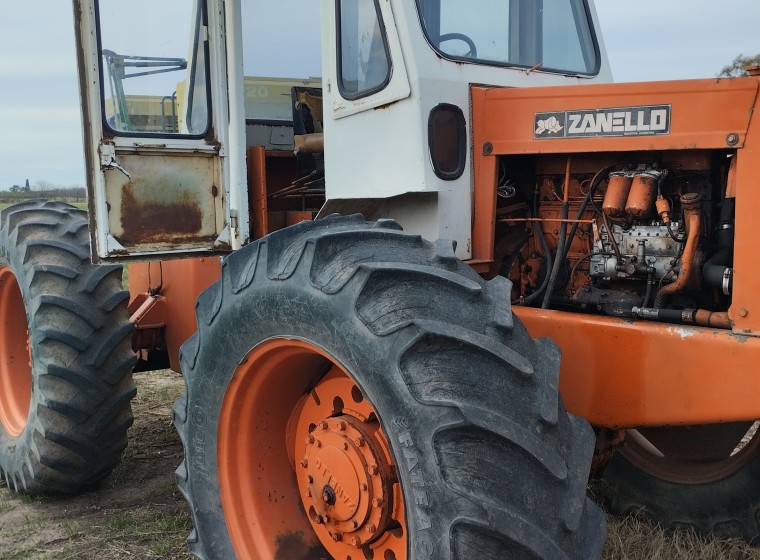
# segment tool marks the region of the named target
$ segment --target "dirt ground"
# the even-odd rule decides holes
[[[184,388],[180,375],[169,371],[135,374],[138,393],[133,402],[135,422],[129,433],[129,446],[120,465],[102,482],[80,496],[68,498],[32,498],[11,493],[4,485],[0,492],[0,559],[100,560],[109,559],[188,559],[192,557],[186,550],[185,540],[191,528],[189,510],[174,482],[174,472],[182,457],[181,445],[172,424],[171,407]]]
[[[59,560],[191,559],[184,541],[191,528],[189,509],[174,485],[174,471],[181,460],[181,445],[171,422],[171,407],[184,388],[181,377],[169,371],[135,374],[138,394],[133,403],[135,422],[130,434],[130,444],[122,462],[110,477],[84,494],[71,498],[32,498],[15,495],[3,486],[0,490],[0,560],[38,559]],[[760,560],[760,551],[735,541],[717,541],[705,542],[689,534],[668,535],[648,523],[637,520],[618,520],[609,518],[610,529],[603,560]]]

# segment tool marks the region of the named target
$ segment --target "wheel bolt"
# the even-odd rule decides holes
[[[311,444],[314,443],[315,439],[316,438],[312,435],[310,434],[306,436],[305,440],[307,444]]]
[[[339,431],[344,431],[346,428],[346,424],[344,421],[340,421],[337,423],[337,427]]]
[[[317,440],[316,439],[315,444],[317,448],[321,448],[322,444],[320,440]]]
[[[335,533],[332,535],[332,539],[336,542],[341,542],[343,537],[342,534],[338,532],[339,533]]]
[[[361,486],[361,490],[366,492],[368,489],[368,485],[366,483],[362,483]]]
[[[353,520],[352,523],[352,525],[354,529],[358,528],[359,522],[355,520]]]
[[[354,442],[357,447],[362,447],[364,444],[365,443],[363,438],[359,437]]]
[[[376,465],[370,465],[368,468],[368,470],[369,474],[374,476],[375,475],[378,473],[378,469]]]
[[[381,498],[377,498],[373,499],[372,503],[374,507],[381,507],[383,504],[383,499]]]
[[[314,522],[317,524],[323,524],[323,520],[321,516],[319,515],[318,514],[314,520]]]
[[[351,541],[351,544],[356,547],[360,546],[361,544],[361,540],[357,537],[353,537]]]
[[[323,420],[319,422],[319,428],[323,430],[327,430],[329,426],[327,422]]]
[[[305,458],[300,461],[300,466],[303,468],[307,468],[308,466],[308,460]]]
[[[366,526],[366,529],[367,533],[372,534],[374,534],[376,531],[376,526],[372,524],[370,524]]]

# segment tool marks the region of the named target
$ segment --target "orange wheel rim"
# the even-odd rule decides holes
[[[307,557],[311,551],[327,551],[335,560],[407,560],[407,540],[403,499],[391,451],[375,410],[345,369],[323,350],[301,340],[272,339],[255,347],[237,368],[224,396],[218,427],[218,454],[219,484],[225,521],[237,557],[256,560]]]
[[[0,268],[0,325],[1,330],[0,335],[0,422],[7,433],[14,437],[20,436],[26,426],[31,402],[32,390],[32,369],[28,328],[24,303],[18,282],[10,267]]]

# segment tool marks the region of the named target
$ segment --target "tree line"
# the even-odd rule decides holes
[[[23,185],[15,184],[4,190],[0,190],[0,203],[13,203],[25,200],[37,198],[43,198],[53,200],[60,200],[66,202],[84,202],[86,199],[86,190],[84,186],[78,185],[72,185],[68,186],[58,185],[44,180],[36,181],[32,186],[27,179]]]

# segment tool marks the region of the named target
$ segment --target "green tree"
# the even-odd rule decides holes
[[[745,69],[748,66],[760,66],[760,53],[753,56],[744,56],[743,54],[739,54],[730,65],[724,67],[717,76],[719,77],[743,77],[748,75]]]

